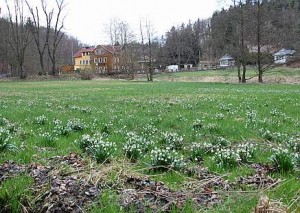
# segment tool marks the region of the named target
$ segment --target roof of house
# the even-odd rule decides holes
[[[228,54],[225,55],[221,58],[218,60],[234,60],[234,58]]]
[[[87,52],[91,52],[95,50],[95,47],[82,47],[84,48],[80,48],[76,53],[74,56],[74,58],[81,57],[82,55],[82,53]]]
[[[105,49],[109,52],[113,54],[120,52],[122,50],[122,46],[108,45],[98,45],[98,47],[101,47]]]
[[[289,55],[293,55],[296,51],[292,49],[286,49],[284,48],[280,50],[273,55],[276,56],[280,56]]]

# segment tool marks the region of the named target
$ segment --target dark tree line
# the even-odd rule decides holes
[[[207,20],[198,20],[193,23],[183,24],[177,27],[173,27],[167,32],[165,44],[166,63],[171,64],[171,63],[180,64],[191,63],[196,65],[201,60],[217,61],[222,55],[229,54],[233,56],[236,60],[238,68],[238,77],[240,82],[246,82],[246,71],[247,65],[252,65],[257,69],[258,82],[263,82],[263,75],[270,67],[273,61],[271,52],[277,51],[281,48],[291,48],[300,51],[300,4],[298,0],[235,0],[230,8],[215,12],[211,18]]]
[[[22,78],[26,78],[27,75],[46,74],[57,75],[59,66],[67,64],[72,64],[72,59],[74,51],[76,51],[80,45],[78,40],[70,36],[66,35],[63,31],[63,17],[62,13],[65,6],[64,0],[56,0],[56,8],[51,8],[47,5],[45,0],[41,0],[41,7],[31,5],[28,1],[18,0],[14,0],[14,4],[10,5],[6,2],[8,13],[7,17],[0,18],[0,26],[1,30],[0,35],[0,63],[2,68],[0,72],[5,72],[10,75]],[[46,22],[45,27],[41,23],[42,17]],[[29,12],[29,16],[25,16],[25,10]]]

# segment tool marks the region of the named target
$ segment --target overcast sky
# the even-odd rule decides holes
[[[110,19],[117,18],[128,23],[130,25],[131,29],[138,33],[139,21],[145,19],[149,19],[156,34],[158,36],[164,35],[171,27],[180,25],[182,22],[186,23],[190,20],[195,22],[198,18],[203,19],[210,17],[218,7],[217,0],[185,0],[181,1],[177,0],[64,0],[67,2],[67,6],[65,10],[66,17],[65,22],[65,31],[86,44],[94,45],[98,44],[109,43],[108,36],[105,32],[105,26],[109,21]],[[2,13],[5,14],[5,0],[0,0],[0,7],[2,7]],[[32,5],[36,5],[41,0],[28,0]],[[46,2],[50,5],[55,0],[47,0]],[[7,1],[11,2],[14,0],[9,0]]]

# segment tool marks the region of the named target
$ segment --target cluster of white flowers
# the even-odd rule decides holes
[[[223,120],[224,118],[225,117],[223,113],[217,113],[215,117],[217,120]]]
[[[83,129],[87,128],[87,126],[82,120],[77,118],[72,118],[74,119],[69,119],[67,123],[67,130],[70,131],[76,131],[74,132],[85,130]]]
[[[231,168],[237,166],[241,159],[240,158],[239,154],[235,151],[231,149],[227,148],[222,148],[218,150],[217,151],[213,157],[213,158],[218,166],[218,167],[223,168]]]
[[[46,123],[48,120],[46,116],[45,115],[41,115],[41,116],[36,117],[34,120],[35,123],[41,125],[47,124]]]
[[[79,141],[75,141],[75,143],[79,143],[80,147],[84,150],[88,152],[92,157],[96,159],[96,161],[101,163],[106,162],[108,162],[116,151],[116,145],[115,143],[104,140],[104,139],[101,134],[95,134],[92,136],[86,134],[82,136],[82,137]]]
[[[285,117],[286,116],[285,113],[280,112],[277,108],[275,108],[271,110],[270,113],[273,117],[281,116]]]
[[[210,132],[208,133],[212,133],[218,131],[220,128],[221,127],[217,124],[211,123],[209,123],[205,125],[204,128]]]
[[[273,153],[270,159],[275,169],[281,172],[286,172],[292,170],[293,170],[293,157],[292,155],[287,148],[282,147],[282,145],[280,145],[277,147],[272,149]]]
[[[149,147],[152,143],[143,137],[142,136],[138,136],[136,133],[132,132],[128,132],[126,136],[126,142],[123,147],[123,149],[125,152],[127,157],[133,160],[137,160],[144,152],[146,152]]]
[[[257,124],[258,119],[258,115],[256,110],[249,110],[251,111],[247,111],[246,114],[246,127],[252,126],[256,126]]]
[[[184,141],[182,136],[180,136],[175,132],[167,132],[163,133],[163,142],[173,149],[181,149],[183,146]]]
[[[203,126],[203,120],[197,119],[193,122],[193,130],[201,130],[199,129],[203,128],[204,124]]]
[[[194,143],[196,142],[192,143],[190,147],[189,146],[189,150],[191,154],[191,156],[190,157],[192,161],[199,161],[203,160],[203,156],[208,153],[207,147],[207,143]],[[210,145],[212,145],[211,143]]]
[[[53,121],[54,128],[53,130],[53,134],[57,136],[65,136],[69,134],[70,130],[71,129],[69,129],[65,126],[63,125],[61,120],[54,118]]]
[[[148,124],[142,127],[142,135],[145,137],[150,139],[151,138],[155,138],[157,135],[158,130],[154,125]]]
[[[184,161],[183,156],[178,154],[176,151],[171,149],[171,147],[166,147],[165,149],[155,148],[150,152],[151,158],[152,166],[159,167],[170,167],[176,169],[180,169],[184,167],[185,165]]]
[[[252,143],[246,143],[242,144],[239,144],[236,149],[236,152],[239,156],[241,161],[245,163],[249,162],[249,160],[251,160],[254,156],[256,149],[255,145]]]
[[[268,130],[266,130],[262,128],[258,130],[262,137],[267,140],[272,141],[282,142],[287,140],[290,137],[287,134],[278,132],[272,132]]]
[[[0,127],[0,152],[5,150],[8,146],[9,145],[9,141],[11,138],[10,133],[7,129]]]
[[[286,144],[292,151],[300,153],[300,138],[298,137],[290,137],[286,142]]]
[[[49,132],[43,132],[39,134],[39,135],[42,140],[43,143],[44,141],[44,144],[50,146],[54,145],[54,142],[58,140],[59,139]]]
[[[10,123],[9,120],[4,117],[0,117],[0,125],[3,126],[4,126]]]

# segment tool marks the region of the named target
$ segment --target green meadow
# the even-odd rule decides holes
[[[63,210],[67,211],[100,212],[252,212],[263,195],[274,208],[297,212],[300,211],[300,172],[300,84],[236,84],[163,81],[164,76],[160,76],[156,82],[101,80],[84,81],[76,80],[72,81],[0,82],[0,212],[29,212]],[[175,74],[175,78],[180,78],[182,74]]]

